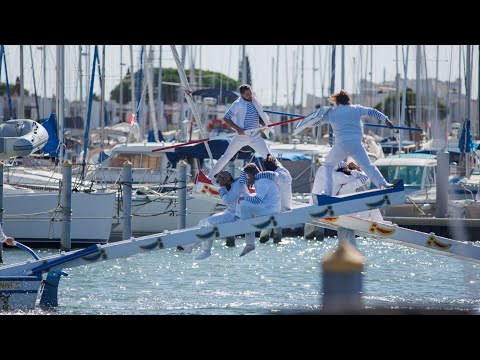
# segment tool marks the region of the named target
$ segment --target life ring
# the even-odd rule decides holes
[[[228,126],[223,120],[219,119],[212,119],[208,124],[208,130],[213,130],[222,129],[226,130],[228,127]]]

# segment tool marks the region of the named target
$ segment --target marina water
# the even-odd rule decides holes
[[[283,239],[280,244],[256,242],[256,250],[243,257],[238,256],[245,244],[242,238],[236,238],[236,248],[226,248],[224,240],[216,240],[211,257],[197,262],[194,258],[201,250],[194,250],[191,255],[175,249],[166,249],[64,270],[70,275],[62,278],[59,287],[59,307],[51,311],[37,309],[26,314],[79,315],[162,315],[166,314],[227,315],[243,314],[257,315],[320,310],[322,301],[321,258],[337,247],[337,238],[327,238],[323,241],[309,240],[299,237]],[[470,263],[403,246],[369,238],[357,238],[358,249],[365,255],[366,261],[364,272],[363,301],[366,308],[383,307],[393,308],[424,307],[435,309],[450,309],[476,311],[480,308],[480,265]],[[4,265],[28,259],[29,255],[19,249],[4,249]],[[57,253],[58,249],[36,249],[37,254],[42,257]]]

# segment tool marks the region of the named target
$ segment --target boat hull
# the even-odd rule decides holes
[[[17,119],[13,120],[8,120],[0,125],[0,159],[6,159],[12,157],[20,157],[27,156],[43,147],[47,142],[49,137],[46,129],[35,121],[27,119]]]
[[[36,302],[42,279],[42,276],[0,276],[0,309],[4,311],[19,310],[30,310],[35,308]]]
[[[11,235],[18,241],[28,244],[56,245],[60,243],[62,228],[62,213],[59,204],[59,196],[57,192],[25,192],[10,194],[8,192],[4,194],[4,203],[5,213],[3,217],[3,229],[5,233]],[[72,245],[77,244],[106,243],[109,239],[111,231],[116,196],[114,192],[93,193],[75,192],[72,195],[71,236]]]

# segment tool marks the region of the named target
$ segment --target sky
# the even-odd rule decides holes
[[[296,105],[300,102],[302,83],[301,67],[302,57],[302,47],[304,55],[303,90],[305,105],[306,93],[328,96],[330,87],[331,45],[246,45],[245,50],[250,61],[252,76],[252,86],[263,105],[270,105],[275,100],[275,89],[278,89],[277,100],[278,105],[285,105],[288,101],[292,103],[295,65],[298,60],[296,83]],[[344,88],[351,93],[357,92],[360,76],[375,83],[394,80],[397,69],[403,78],[404,70],[403,60],[406,56],[407,45],[345,45],[345,81]],[[237,80],[241,49],[242,45],[188,45],[185,68],[189,68],[193,56],[196,68],[220,72]],[[109,99],[110,92],[120,81],[120,63],[124,62],[122,73],[125,74],[131,63],[129,45],[122,45],[122,57],[119,45],[107,45],[105,51],[106,98]],[[33,74],[35,74],[37,93],[43,95],[44,80],[42,61],[43,45],[24,45],[24,85],[32,94],[34,90]],[[462,56],[465,57],[466,46],[456,45],[439,45],[438,50],[438,79],[441,81],[456,80],[459,74],[459,50],[462,46]],[[70,100],[79,99],[79,45],[65,45],[65,97]],[[46,45],[46,93],[49,98],[56,92],[55,65],[56,45]],[[16,77],[20,75],[20,46],[16,45],[5,45],[9,82],[14,83]],[[162,50],[162,67],[176,67],[170,45],[153,45],[154,66],[158,68],[160,46]],[[437,67],[437,45],[424,45],[427,78],[435,78]],[[478,46],[474,46],[473,60],[472,97],[477,98],[478,88]],[[416,78],[416,45],[409,45],[408,56],[408,79]],[[341,89],[341,45],[336,46],[336,71],[335,92]],[[86,56],[82,56],[83,100],[88,93],[86,83]],[[138,71],[141,45],[132,45],[135,71]],[[99,82],[96,80],[94,93],[100,94]],[[2,63],[1,82],[5,82],[5,71]],[[177,51],[181,54],[181,45],[176,45]],[[86,53],[87,45],[82,45],[82,51]],[[276,74],[276,63],[278,59],[278,78]],[[462,64],[461,69],[463,79],[465,70]],[[91,49],[91,61],[93,61],[93,45]],[[398,63],[396,59],[396,51],[398,51]],[[288,77],[288,96],[287,93],[287,75]]]

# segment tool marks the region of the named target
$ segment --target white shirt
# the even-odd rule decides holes
[[[227,206],[226,211],[229,211],[235,213],[237,205],[238,198],[241,196],[245,196],[249,195],[248,189],[245,183],[240,180],[242,179],[238,179],[232,183],[229,191],[223,185],[219,190],[221,199]]]
[[[231,106],[227,111],[225,115],[231,112],[232,115],[230,119],[238,126],[244,130],[245,123],[244,125],[245,118],[247,111],[247,101],[240,97],[233,102]],[[271,123],[267,114],[263,110],[262,106],[256,97],[253,94],[252,98],[252,102],[256,109],[260,118],[261,118],[266,125],[270,125]],[[272,128],[267,128],[264,132],[268,137],[268,131],[272,131]]]
[[[340,105],[327,112],[320,123],[323,124],[327,123],[331,125],[335,136],[335,144],[352,141],[361,142],[363,138],[363,122],[361,119],[362,116],[366,116],[373,117],[377,119],[385,121],[387,118],[384,114],[375,109],[358,105]]]
[[[355,193],[359,187],[363,186],[369,179],[363,171],[352,170],[350,176],[344,173],[339,171],[333,171],[333,186],[332,193],[335,196],[339,194]]]
[[[253,196],[251,195],[245,197],[245,200],[251,202],[259,204],[263,204],[268,207],[275,209],[281,209],[281,198],[280,191],[274,179],[279,176],[277,173],[269,171],[265,171],[259,173],[255,175],[255,182],[254,184],[256,195]]]

